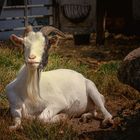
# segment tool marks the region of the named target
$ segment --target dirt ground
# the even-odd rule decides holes
[[[140,133],[140,101],[138,100],[131,100],[131,101],[125,98],[119,97],[115,98],[111,97],[107,97],[106,107],[107,107],[114,117],[114,125],[107,127],[109,126],[103,127],[101,125],[101,119],[93,119],[87,123],[80,122],[78,119],[72,119],[72,123],[74,124],[74,128],[78,131],[78,138],[81,140],[114,140],[135,140],[139,139]],[[61,40],[57,48],[53,47],[50,51],[55,51],[63,56],[70,58],[75,58],[77,62],[78,61],[84,64],[86,64],[95,71],[101,64],[111,60],[123,60],[123,59],[128,53],[134,49],[139,47],[140,45],[140,38],[135,36],[129,36],[129,37],[121,35],[116,35],[110,36],[107,38],[104,46],[96,46],[95,43],[95,37],[96,36],[92,35],[91,36],[90,44],[86,45],[75,45],[73,39],[71,35],[68,35],[68,39],[66,40]],[[100,113],[99,116],[100,118]]]

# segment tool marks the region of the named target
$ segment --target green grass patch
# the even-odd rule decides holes
[[[117,71],[119,67],[120,63],[120,61],[111,61],[109,62],[108,62],[104,64],[103,64],[99,67],[98,72],[99,74],[106,75],[115,74]]]

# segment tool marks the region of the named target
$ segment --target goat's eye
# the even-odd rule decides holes
[[[30,51],[30,47],[26,46],[24,47],[24,51],[29,52]]]
[[[25,48],[29,48],[31,45],[31,43],[25,39],[23,43],[24,45],[25,46],[27,47]]]

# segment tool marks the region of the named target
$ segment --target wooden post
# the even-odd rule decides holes
[[[103,45],[104,45],[105,37],[105,4],[104,0],[97,0],[96,3],[96,44],[100,46]]]
[[[4,3],[5,0],[0,0],[0,14],[1,14]]]
[[[25,6],[25,27],[29,26],[28,25],[28,5],[27,0],[24,0]]]
[[[58,28],[60,28],[60,20],[59,22],[60,18],[59,15],[60,17],[59,6],[59,0],[53,0],[53,25]]]

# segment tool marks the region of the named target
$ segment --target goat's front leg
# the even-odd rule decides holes
[[[22,108],[18,107],[14,108],[16,107],[12,108],[11,106],[11,113],[14,120],[14,125],[10,126],[9,129],[11,130],[15,130],[21,127],[21,122],[22,112],[21,114]]]
[[[57,114],[62,110],[60,108],[57,108],[57,107],[49,107],[47,106],[47,108],[44,109],[43,112],[41,113],[38,118],[39,118],[39,120],[43,121],[45,124],[46,122],[49,123],[49,122],[55,122],[54,120],[58,120],[58,117],[55,118],[55,116],[57,116]],[[57,119],[56,119],[57,118]]]

